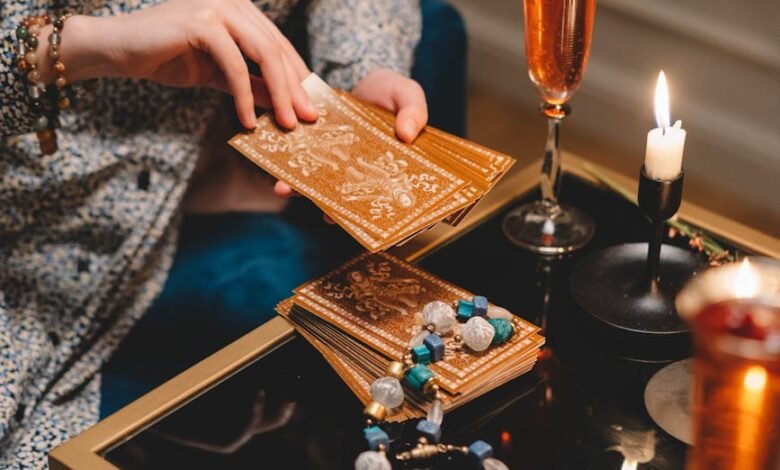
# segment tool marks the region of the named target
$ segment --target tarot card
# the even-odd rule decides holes
[[[230,144],[248,158],[274,176],[289,183],[294,189],[311,200],[337,221],[347,221],[371,237],[361,237],[354,228],[344,227],[371,251],[375,251],[388,240],[395,238],[427,212],[460,191],[468,183],[457,175],[411,148],[386,135],[346,106],[337,94],[313,73],[302,84],[319,111],[320,118],[312,124],[300,123],[294,131],[282,131],[275,123],[270,112],[261,116],[254,131],[240,134],[231,139]]]

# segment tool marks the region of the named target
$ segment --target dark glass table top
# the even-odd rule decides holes
[[[464,445],[481,438],[493,445],[495,455],[513,469],[620,469],[625,459],[620,450],[652,452],[653,459],[638,469],[683,469],[686,446],[658,428],[647,415],[643,399],[645,385],[653,374],[672,360],[686,356],[686,348],[666,351],[663,345],[645,345],[653,354],[638,353],[635,339],[616,337],[575,306],[569,294],[568,274],[577,260],[591,251],[620,243],[644,241],[649,227],[635,207],[614,194],[566,174],[561,199],[586,211],[597,223],[597,234],[587,248],[571,256],[545,258],[525,252],[511,245],[501,234],[501,219],[512,204],[465,235],[421,259],[418,265],[468,290],[488,296],[491,301],[543,327],[547,342],[533,371],[445,416],[442,441]],[[364,449],[361,414],[363,406],[319,354],[299,336],[208,392],[105,454],[108,460],[122,469],[191,468],[293,468],[332,469],[353,468],[355,456]],[[463,457],[455,456],[425,462],[423,467],[397,463],[395,468],[469,468]],[[414,424],[388,426],[390,438],[412,443]],[[536,192],[525,195],[521,200],[533,200],[539,196]],[[677,238],[669,242],[684,247],[685,240]]]

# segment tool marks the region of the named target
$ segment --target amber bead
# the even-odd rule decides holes
[[[31,36],[37,36],[40,32],[41,28],[39,25],[35,24],[34,24],[30,26],[28,31]]]
[[[40,74],[37,70],[33,69],[28,73],[27,77],[29,81],[33,83],[37,83],[40,79]]]
[[[63,110],[67,109],[70,105],[71,104],[70,99],[69,97],[65,96],[64,96],[59,99],[58,103],[59,109]]]
[[[51,136],[46,138],[41,138],[39,132],[39,144],[41,151],[44,155],[50,155],[54,153],[58,150],[58,146],[56,134],[48,129],[42,132],[50,131]]]
[[[35,51],[30,51],[25,54],[24,58],[28,64],[37,64],[38,60],[38,57]]]
[[[25,59],[19,59],[17,63],[17,67],[18,67],[20,71],[25,71],[28,69],[29,65]]]
[[[61,76],[55,80],[55,86],[58,88],[64,88],[67,84],[67,82],[65,78]]]
[[[49,15],[47,14],[45,14],[40,17],[43,24],[49,24],[51,20]]]
[[[63,73],[65,70],[65,64],[60,61],[56,61],[53,66],[53,69],[58,73]]]

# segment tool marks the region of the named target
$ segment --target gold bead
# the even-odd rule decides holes
[[[70,99],[66,96],[61,98],[60,98],[58,102],[59,109],[63,110],[67,109],[70,105]]]
[[[410,358],[404,358],[404,363],[405,367],[412,367],[414,364],[413,360]]]
[[[63,88],[65,87],[67,83],[65,78],[61,76],[55,80],[55,84],[57,88]]]
[[[434,333],[435,331],[435,326],[432,324],[427,324],[426,326],[425,324],[425,329],[429,331],[430,333]]]
[[[363,414],[365,417],[370,418],[377,422],[384,421],[387,415],[387,409],[382,405],[376,401],[372,401],[364,408]]]
[[[462,342],[462,336],[460,335],[455,335],[454,337],[454,341],[458,342]]]
[[[20,71],[25,71],[27,70],[29,66],[28,62],[24,59],[23,58],[18,60],[17,65]]]
[[[24,61],[25,60],[30,64],[37,64],[38,59],[37,54],[33,51],[29,52],[27,52],[24,57]]]
[[[386,372],[386,376],[394,377],[400,380],[404,379],[404,366],[401,362],[395,361],[391,361],[388,365]]]
[[[431,377],[423,386],[423,391],[426,395],[431,396],[435,396],[437,392],[438,392],[440,388],[436,377]]]
[[[58,60],[53,65],[53,69],[58,73],[63,73],[65,70],[65,66],[62,62]]]

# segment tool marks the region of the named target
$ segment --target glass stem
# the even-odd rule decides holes
[[[556,117],[548,117],[548,130],[541,179],[541,186],[542,198],[545,204],[551,208],[557,208],[558,204],[557,200],[560,184],[560,127],[561,119]]]

